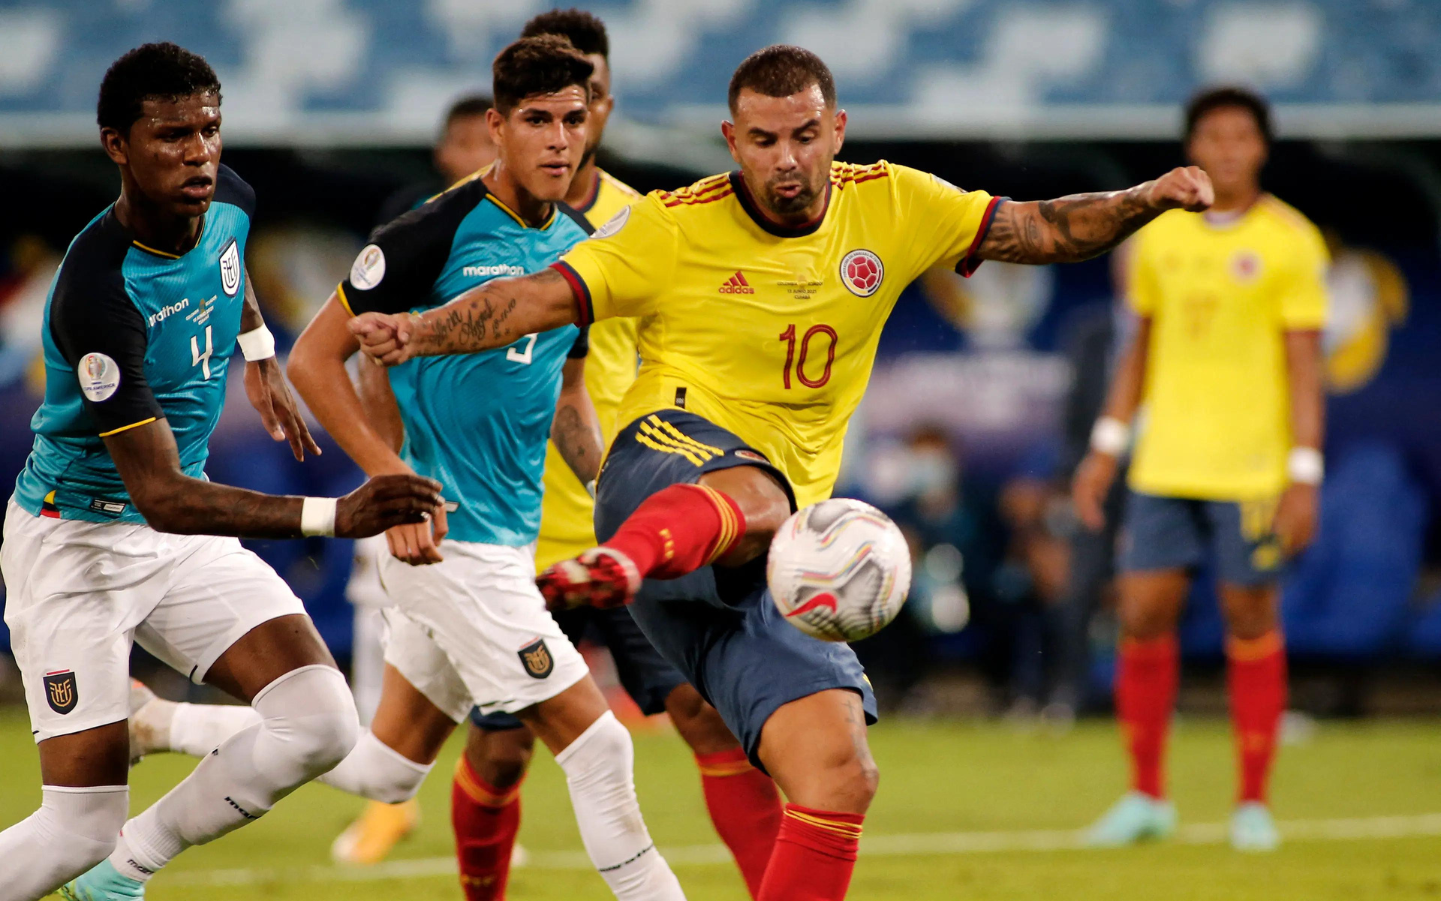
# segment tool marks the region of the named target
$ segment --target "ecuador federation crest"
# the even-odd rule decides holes
[[[43,681],[46,689],[46,698],[50,707],[59,714],[64,715],[72,711],[76,705],[78,696],[76,678],[73,671],[65,670],[45,674]]]
[[[219,268],[223,290],[227,297],[234,297],[238,292],[241,282],[242,265],[236,240],[233,237],[219,259]]]
[[[543,638],[535,641],[521,648],[518,653],[526,673],[534,679],[545,679],[553,672],[554,663],[553,658]]]

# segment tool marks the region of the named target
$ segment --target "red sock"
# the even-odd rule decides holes
[[[1228,664],[1228,687],[1241,776],[1239,800],[1265,802],[1268,778],[1275,751],[1278,724],[1287,702],[1287,670],[1283,638],[1278,628],[1251,640],[1228,637],[1226,645]]]
[[[496,789],[482,780],[462,755],[455,772],[452,790],[452,824],[455,835],[461,885],[467,901],[501,901],[505,896],[512,854],[520,823],[521,809],[519,783],[507,790]]]
[[[756,901],[841,901],[845,896],[855,864],[864,815],[815,810],[788,803],[785,808],[774,850]]]
[[[722,493],[700,485],[676,484],[667,487],[647,498],[604,545],[625,553],[636,565],[642,578],[675,578],[707,565],[726,552],[745,531],[744,517],[734,501]]]
[[[750,764],[744,750],[736,748],[726,751],[696,755],[706,802],[715,829],[734,857],[752,897],[758,897],[762,880],[773,852],[783,816],[779,793],[771,778]]]
[[[1179,659],[1177,642],[1172,634],[1163,637],[1145,641],[1122,640],[1119,651],[1119,665],[1116,689],[1116,707],[1133,767],[1133,789],[1156,798],[1163,798],[1163,761],[1167,734],[1174,706],[1179,680]]]

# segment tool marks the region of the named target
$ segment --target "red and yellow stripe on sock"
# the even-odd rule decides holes
[[[482,806],[496,808],[506,807],[515,801],[519,795],[524,778],[510,789],[502,790],[489,785],[478,776],[463,756],[457,762],[454,777],[455,785],[476,803]]]

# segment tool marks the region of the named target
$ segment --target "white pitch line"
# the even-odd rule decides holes
[[[1085,848],[1085,833],[1078,830],[1036,830],[1028,831],[931,833],[874,835],[863,838],[861,852],[862,857],[899,857],[1006,852],[1053,852]],[[326,865],[286,868],[243,868],[176,872],[168,881],[183,885],[240,886],[279,882],[368,882],[395,879],[454,876],[457,865],[452,857],[389,861],[363,868]],[[1441,813],[1341,819],[1294,820],[1277,823],[1286,841],[1343,841],[1432,836],[1441,836]],[[667,861],[676,865],[703,865],[729,863],[732,859],[724,845],[711,844],[662,848]],[[593,866],[584,852],[530,852],[523,869],[550,870],[588,870]],[[1225,823],[1201,823],[1179,827],[1174,842],[1189,845],[1223,844],[1229,831]]]

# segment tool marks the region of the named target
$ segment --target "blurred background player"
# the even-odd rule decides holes
[[[587,334],[570,327],[523,335],[513,346],[457,361],[429,361],[395,370],[393,386],[406,442],[398,454],[389,421],[372,425],[344,367],[358,346],[345,323],[356,312],[440,308],[469,285],[542,268],[590,232],[583,217],[562,203],[585,151],[591,64],[561,37],[545,35],[517,40],[497,57],[493,67],[496,105],[487,116],[500,153],[495,164],[375,232],[343,282],[297,343],[288,365],[301,393],[323,426],[366,472],[433,472],[443,477],[448,502],[430,525],[387,533],[391,553],[381,556],[380,574],[388,596],[384,686],[376,716],[351,755],[324,778],[327,784],[377,801],[413,798],[451,732],[477,704],[483,711],[512,713],[543,739],[566,774],[582,839],[599,873],[619,899],[681,899],[680,887],[646,831],[633,788],[631,737],[609,711],[582,658],[546,611],[534,582],[533,544],[540,521],[540,483],[547,434],[557,442],[565,464],[587,482],[596,478],[601,456],[600,433],[582,381]]]
[[[1238,804],[1231,820],[1231,844],[1243,850],[1270,850],[1280,841],[1266,803],[1266,786],[1287,694],[1285,653],[1278,618],[1282,563],[1308,545],[1316,529],[1324,409],[1320,331],[1325,324],[1327,252],[1319,231],[1296,210],[1261,190],[1260,176],[1271,142],[1270,111],[1260,95],[1223,87],[1199,93],[1185,109],[1185,154],[1212,177],[1217,203],[1203,215],[1173,210],[1136,236],[1128,295],[1139,318],[1074,483],[1076,509],[1090,529],[1103,527],[1103,507],[1138,408],[1145,407],[1131,466],[1119,560],[1121,640],[1115,702],[1132,763],[1133,787],[1093,828],[1091,840],[1101,846],[1168,836],[1177,816],[1165,793],[1162,758],[1179,679],[1177,624],[1198,567],[1208,561],[1215,571],[1227,636],[1228,685],[1239,767]]]
[[[121,197],[92,219],[71,244],[47,299],[43,328],[46,395],[31,424],[36,438],[7,509],[3,552],[6,610],[41,764],[42,804],[34,814],[0,833],[0,899],[35,900],[94,867],[96,898],[142,898],[147,880],[188,847],[212,841],[262,816],[281,799],[346,756],[357,733],[352,697],[300,601],[281,578],[235,537],[367,536],[400,522],[420,522],[439,499],[438,484],[411,474],[379,477],[342,499],[279,497],[209,481],[205,472],[210,440],[224,404],[232,354],[243,351],[245,390],[274,440],[288,441],[297,460],[320,452],[296,410],[244,267],[255,192],[221,161],[220,81],[204,59],[172,43],[144,44],[115,60],[101,81],[96,114],[103,150],[120,171]],[[247,727],[230,736],[169,793],[128,822],[130,652],[135,640],[197,683],[210,683],[251,704]]]
[[[402,188],[384,202],[375,222],[377,229],[495,161],[497,151],[486,123],[486,112],[494,105],[488,97],[474,95],[461,98],[448,109],[431,156],[438,178]],[[379,555],[389,552],[385,535],[355,542],[352,572],[344,593],[354,608],[350,682],[362,724],[367,726],[379,702],[384,664],[382,609],[387,601],[378,576]],[[331,855],[340,862],[368,865],[384,858],[396,842],[412,831],[419,822],[419,801],[413,798],[396,804],[370,802],[361,816],[335,839]],[[386,371],[359,355],[350,364],[367,417],[379,429],[383,428],[392,447],[399,449],[405,437]]]
[[[465,354],[509,343],[533,329],[621,316],[642,316],[642,369],[622,405],[623,422],[598,489],[596,526],[604,544],[547,569],[538,582],[552,607],[612,607],[636,601],[632,611],[656,646],[719,710],[754,762],[765,766],[789,799],[758,896],[761,901],[835,901],[846,894],[878,775],[865,730],[877,717],[873,694],[850,647],[811,639],[782,620],[764,585],[764,557],[774,532],[793,510],[828,496],[837,477],[846,425],[865,388],[881,327],[905,284],[938,262],[967,274],[986,258],[1028,263],[1079,261],[1105,252],[1166,209],[1209,207],[1209,181],[1199,169],[1179,169],[1128,190],[1023,204],[965,191],[923,172],[882,162],[867,167],[835,162],[847,125],[828,66],[799,46],[773,45],[746,57],[731,77],[723,134],[741,171],[709,178],[678,192],[653,192],[544,272],[483,285],[420,317],[367,313],[350,322],[366,353],[392,366],[418,356]]]

